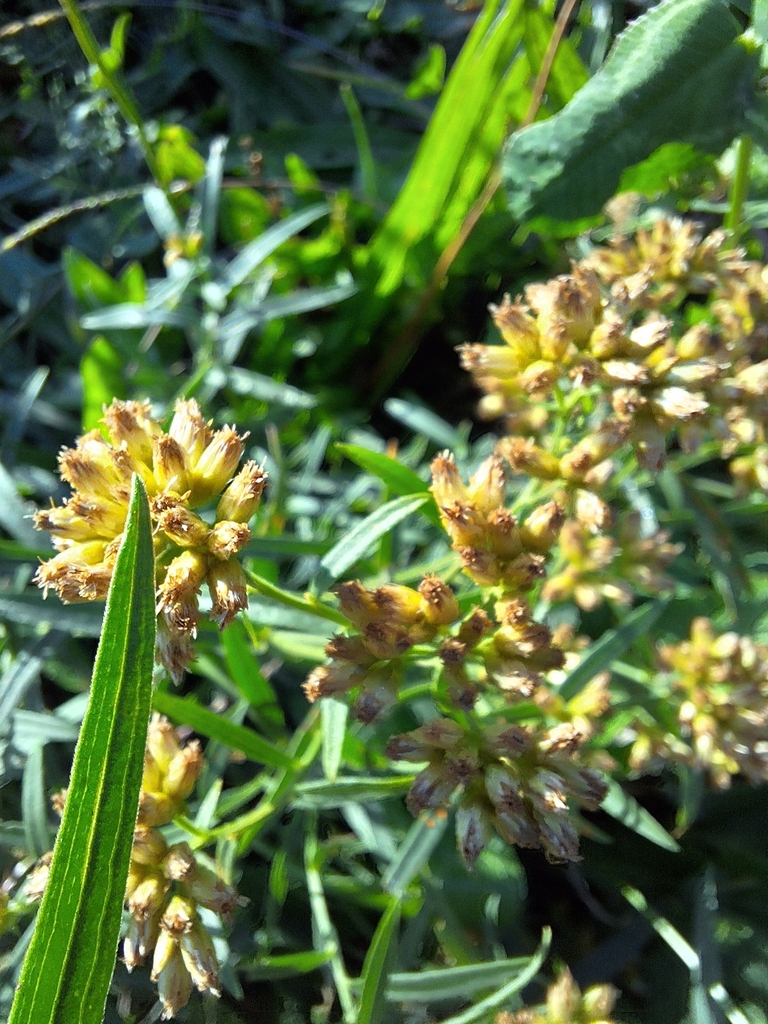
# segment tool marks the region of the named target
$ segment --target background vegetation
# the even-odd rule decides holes
[[[177,399],[197,399],[207,419],[248,432],[245,457],[265,465],[270,479],[242,556],[251,587],[248,610],[223,632],[201,619],[192,663],[178,688],[158,669],[153,707],[204,741],[205,768],[164,833],[167,843],[187,841],[245,898],[228,926],[206,917],[221,968],[221,1000],[194,994],[179,1021],[512,1021],[520,1006],[542,1004],[546,987],[566,964],[582,988],[610,981],[621,993],[612,1017],[651,1024],[768,1021],[768,922],[766,915],[768,804],[759,769],[713,786],[711,764],[671,752],[669,735],[685,742],[660,648],[686,641],[694,618],[766,643],[765,472],[756,453],[765,440],[760,388],[745,416],[756,430],[726,452],[715,425],[694,453],[674,422],[667,431],[667,468],[637,458],[638,437],[618,452],[620,483],[606,497],[620,515],[650,519],[681,548],[663,580],[627,575],[652,557],[641,553],[591,577],[600,601],[529,593],[537,617],[585,638],[546,686],[564,700],[609,677],[610,713],[595,716],[588,763],[614,780],[603,810],[578,811],[581,860],[561,864],[493,837],[469,871],[441,803],[412,818],[403,800],[419,768],[388,756],[387,741],[452,710],[433,649],[411,660],[393,707],[373,723],[348,716],[346,695],[309,706],[301,684],[326,659],[325,644],[351,618],[330,591],[341,579],[416,587],[426,572],[441,574],[457,592],[462,614],[499,594],[463,574],[427,488],[433,456],[450,448],[465,482],[518,423],[475,415],[481,392],[453,349],[499,339],[486,307],[563,272],[623,230],[628,238],[666,214],[729,230],[718,251],[762,263],[768,205],[767,118],[761,83],[767,5],[688,0],[654,6],[613,0],[488,2],[484,7],[431,1],[62,3],[63,12],[16,0],[3,6],[0,30],[0,347],[0,752],[0,866],[0,1015],[7,1019],[33,927],[32,867],[52,846],[58,823],[49,798],[67,784],[102,627],[102,605],[44,600],[31,578],[52,551],[30,514],[67,498],[56,454],[98,423],[112,399],[146,400],[167,429]],[[529,392],[529,405],[548,409],[556,440],[577,444],[607,399],[586,385],[584,401],[567,383],[553,396]],[[116,965],[104,1020],[149,1021],[161,1012],[148,970]],[[686,269],[658,306],[680,330],[725,320]],[[725,295],[749,336],[746,366],[766,359],[762,284]],[[523,518],[552,495],[511,472],[507,503]],[[761,716],[749,751],[765,763],[767,679],[759,677],[747,711]],[[490,701],[487,714],[551,725],[561,714]],[[606,1004],[589,1016],[550,1006],[550,1022],[607,1019]],[[726,465],[736,457],[754,460],[739,478]],[[71,1014],[55,992],[48,1020]],[[45,1018],[17,1002],[14,1021]],[[486,401],[485,411],[514,416],[520,410]],[[660,740],[643,762],[633,743]],[[144,650],[126,625],[125,650]]]

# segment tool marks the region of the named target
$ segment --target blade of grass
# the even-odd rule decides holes
[[[352,444],[336,443],[334,447],[361,468],[379,479],[396,495],[403,496],[418,494],[428,494],[428,484],[424,481],[408,466],[384,454]],[[436,525],[440,526],[440,519],[436,504],[432,498],[421,509],[422,514]]]
[[[345,83],[340,86],[341,97],[350,120],[358,156],[361,182],[363,195],[368,202],[375,202],[377,196],[376,173],[376,166],[362,113],[359,104],[349,83]]]
[[[101,1024],[115,959],[143,766],[154,657],[154,562],[148,504],[143,484],[135,477],[124,539],[120,547],[107,602],[103,628],[93,672],[91,696],[76,749],[67,802],[33,939],[26,956],[9,1024]]]
[[[333,783],[336,779],[341,761],[344,739],[349,711],[349,704],[327,696],[320,701],[322,732],[322,761],[325,778],[329,783]]]
[[[536,975],[547,957],[551,940],[551,932],[550,928],[543,928],[542,938],[538,949],[530,959],[527,966],[514,978],[490,995],[465,1011],[445,1020],[442,1024],[471,1024],[475,1021],[484,1019],[485,1015],[503,1005],[510,997],[523,989]]]
[[[317,829],[317,821],[313,814],[307,824],[304,852],[304,865],[312,917],[313,944],[317,953],[330,953],[330,967],[342,1011],[344,1024],[357,1024],[357,1010],[341,952],[341,945],[337,931],[331,919],[326,900],[320,869],[322,857],[316,833]]]
[[[399,897],[392,897],[378,924],[365,958],[361,975],[363,983],[357,1020],[357,1024],[379,1024],[384,1014],[386,1007],[384,993],[389,974],[388,967],[394,958],[394,947],[396,942],[400,917],[401,905]]]
[[[448,822],[448,814],[441,809],[436,812],[424,813],[414,822],[382,879],[382,887],[394,895],[399,896],[403,894],[411,881],[421,869],[441,839]]]
[[[450,968],[391,974],[387,990],[387,1000],[402,1002],[430,1002],[434,1000],[454,998],[465,999],[476,992],[507,984],[512,978],[516,978],[530,963],[530,957],[517,957]]]

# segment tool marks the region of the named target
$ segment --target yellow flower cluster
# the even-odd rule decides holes
[[[717,634],[710,620],[698,617],[692,624],[689,640],[660,648],[662,665],[670,671],[671,699],[676,707],[681,739],[687,748],[685,759],[695,767],[708,773],[713,783],[720,788],[729,788],[732,775],[742,773],[753,785],[768,781],[768,648],[733,632]],[[676,748],[672,755],[680,758],[680,749]]]
[[[524,296],[513,303],[509,297],[491,311],[504,345],[464,345],[461,359],[486,394],[479,411],[490,418],[506,415],[512,455],[540,462],[537,475],[572,483],[595,473],[600,461],[626,445],[632,448],[640,465],[655,471],[662,467],[672,437],[686,450],[694,450],[707,439],[719,443],[724,456],[730,458],[741,445],[751,446],[733,466],[735,475],[746,483],[766,481],[768,368],[760,310],[768,311],[768,278],[765,267],[744,260],[742,253],[724,249],[725,235],[718,232],[702,240],[695,226],[662,218],[651,231],[640,231],[633,241],[621,237],[574,266],[572,273],[541,284],[527,285]],[[536,446],[526,454],[526,439],[539,437],[549,423],[548,399],[574,393],[577,389],[593,403],[589,435],[569,452],[567,439],[560,439],[558,452],[547,442],[546,459],[539,458]],[[677,310],[687,296],[704,294],[710,299],[692,326]]]
[[[163,1007],[163,1019],[169,1019],[188,1002],[193,987],[219,995],[219,966],[211,937],[201,919],[198,908],[205,907],[229,922],[239,901],[236,891],[215,872],[200,861],[185,841],[169,846],[159,829],[181,811],[203,767],[202,753],[196,740],[181,747],[170,722],[154,714],[149,727],[137,827],[135,832],[126,892],[126,903],[130,918],[123,944],[123,959],[130,972],[152,953],[152,980],[156,982]]]
[[[266,479],[264,469],[248,461],[236,475],[246,439],[229,426],[214,432],[194,400],[178,402],[167,433],[152,417],[148,403],[115,401],[104,411],[105,438],[97,429],[81,437],[74,448],[62,450],[59,459],[61,477],[72,487],[72,495],[63,505],[36,512],[35,526],[51,533],[58,554],[40,566],[34,579],[47,592],[51,588],[65,602],[97,600],[106,597],[125,523],[133,473],[138,474],[146,487],[154,531],[158,616],[157,657],[177,682],[192,657],[191,639],[197,634],[199,589],[206,583],[212,599],[211,619],[223,629],[247,603],[245,574],[235,556],[251,538],[248,523],[258,507]],[[216,501],[213,522],[209,523],[194,510]]]
[[[612,1011],[619,993],[611,984],[600,984],[591,986],[582,992],[566,967],[547,990],[545,1004],[535,1008],[526,1008],[513,1012],[503,1011],[496,1016],[494,1024],[613,1024]]]

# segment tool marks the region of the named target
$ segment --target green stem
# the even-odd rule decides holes
[[[235,819],[221,824],[208,831],[206,843],[192,842],[193,847],[198,848],[220,838],[239,839],[241,854],[258,834],[289,802],[293,796],[296,786],[315,759],[320,749],[322,738],[319,726],[320,716],[317,708],[312,708],[294,734],[286,752],[294,761],[290,768],[276,770],[267,784],[263,798],[255,808]]]
[[[160,180],[159,170],[137,106],[129,90],[116,73],[107,66],[103,59],[100,47],[76,0],[60,0],[61,6],[69,22],[78,44],[89,63],[99,69],[110,95],[126,121],[136,129],[150,173],[156,181]]]
[[[312,915],[314,945],[317,950],[330,953],[330,967],[342,1011],[343,1024],[353,1024],[357,1019],[357,1010],[343,958],[338,933],[331,919],[325,896],[321,872],[323,860],[317,837],[317,815],[311,812],[306,832],[304,851],[304,863],[307,886]]]
[[[246,577],[255,591],[282,604],[326,619],[343,626],[349,626],[349,620],[340,612],[324,604],[315,598],[297,595],[281,589],[264,578],[250,571],[246,571]]]
[[[752,148],[752,141],[750,135],[744,134],[739,138],[735,171],[731,184],[729,200],[729,207],[724,220],[724,227],[738,238],[743,231],[744,226],[742,222],[743,207],[748,192],[749,180],[749,167]]]

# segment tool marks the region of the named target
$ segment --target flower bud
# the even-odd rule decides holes
[[[139,921],[147,920],[159,912],[164,902],[167,886],[162,874],[158,871],[149,871],[144,877],[142,881],[138,884],[127,902],[128,908],[132,917]]]
[[[164,954],[162,966],[155,967],[153,962],[152,980],[157,982],[159,997],[163,1005],[162,1019],[170,1019],[188,1003],[193,987],[191,977],[184,963],[179,944],[168,938],[163,940],[162,932],[155,950],[161,949]]]
[[[565,513],[563,509],[556,501],[552,500],[532,510],[520,528],[520,540],[525,549],[545,555],[555,543],[565,520]]]
[[[417,775],[406,797],[406,805],[411,814],[415,817],[424,809],[446,806],[457,784],[447,774],[442,765],[431,764]]]
[[[232,481],[222,496],[217,507],[216,520],[228,520],[241,523],[247,523],[257,511],[263,490],[267,480],[267,475],[263,466],[258,466],[254,461],[248,461]]]
[[[157,425],[152,421],[150,405],[146,402],[122,401],[115,399],[109,406],[104,408],[104,415],[102,421],[106,426],[113,444],[117,447],[124,446],[130,457],[134,460],[149,464],[152,459],[152,438],[158,431]]]
[[[163,872],[165,877],[171,881],[184,882],[192,878],[197,868],[196,860],[189,844],[184,841],[171,846],[163,862]]]
[[[209,991],[216,996],[220,996],[218,964],[213,943],[210,935],[199,919],[196,919],[191,929],[180,938],[180,948],[184,963],[193,983],[199,992]]]
[[[422,598],[425,617],[430,624],[437,627],[451,624],[459,617],[460,613],[458,602],[451,588],[436,576],[432,575],[426,575],[418,587],[418,591]]]
[[[465,865],[469,870],[473,869],[478,858],[487,845],[491,832],[491,827],[489,817],[486,811],[474,803],[462,803],[456,808],[455,825],[458,851]]]
[[[191,471],[190,476],[193,504],[204,503],[220,492],[232,477],[236,470],[244,449],[244,438],[239,435],[233,427],[226,426],[214,434],[210,442]]]
[[[172,490],[179,494],[184,493],[188,488],[188,473],[185,452],[174,438],[165,434],[152,437],[153,457],[153,470],[155,479],[160,490]]]
[[[206,577],[212,601],[210,619],[223,629],[232,622],[238,611],[248,608],[248,601],[245,574],[239,562],[232,558],[225,562],[215,561],[211,563]]]
[[[166,855],[168,848],[165,840],[161,833],[154,828],[144,826],[140,826],[135,829],[131,854],[132,863],[153,867],[157,867]]]
[[[152,500],[150,507],[158,528],[163,531],[171,542],[183,548],[203,547],[211,534],[211,527],[192,511],[180,500],[161,493]]]
[[[535,444],[532,440],[520,437],[509,437],[501,440],[497,445],[497,449],[517,473],[545,480],[557,480],[560,476],[560,460]]]
[[[203,765],[202,747],[199,741],[193,740],[180,749],[169,763],[163,784],[163,790],[175,801],[180,804],[189,797],[202,771]]]
[[[194,468],[211,439],[212,431],[203,418],[198,404],[195,399],[176,401],[175,412],[169,428],[169,434],[180,446],[186,455],[189,468]]]
[[[154,916],[138,920],[134,916],[130,917],[126,934],[123,943],[123,960],[129,973],[137,966],[141,965],[149,952],[154,949],[159,935],[159,925],[160,915],[159,910]]]
[[[222,918],[225,922],[231,922],[238,904],[249,902],[239,897],[235,888],[209,868],[197,862],[196,869],[190,879],[185,881],[185,890],[191,899],[195,903],[212,911]]]
[[[209,551],[217,558],[223,561],[230,559],[242,549],[249,540],[251,535],[249,528],[245,524],[227,520],[223,520],[216,523],[208,536],[206,545]]]

